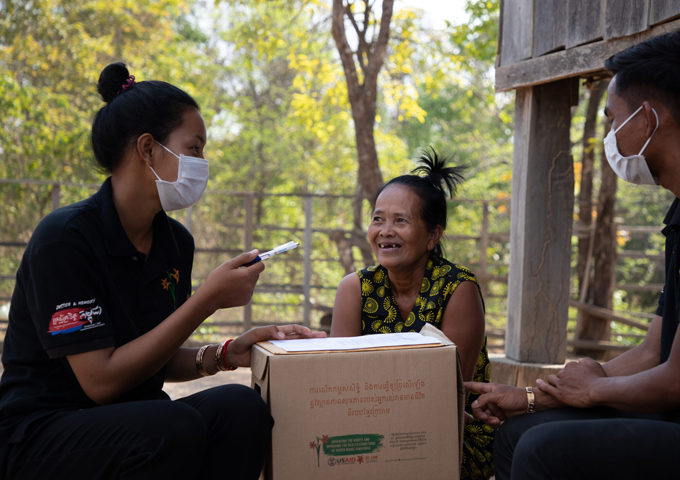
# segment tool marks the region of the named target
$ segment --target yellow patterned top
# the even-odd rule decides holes
[[[361,283],[362,307],[362,335],[382,333],[409,332],[419,332],[426,322],[441,329],[442,316],[448,302],[456,288],[463,281],[473,281],[479,288],[479,284],[474,274],[466,267],[454,264],[441,257],[433,256],[427,263],[419,294],[411,311],[406,319],[402,318],[391,290],[387,269],[379,264],[357,272]],[[494,429],[476,420],[471,425],[465,426],[461,479],[489,479],[494,473],[492,458]],[[473,379],[478,382],[490,382],[490,366],[485,338],[475,371]],[[466,403],[466,412],[471,413],[470,405],[479,395],[470,394]]]
[[[390,287],[389,279],[386,268],[378,264],[357,272],[361,282],[362,306],[362,334],[388,333],[399,332],[419,332],[426,322],[440,328],[442,315],[451,296],[458,285],[464,281],[472,281],[479,287],[478,281],[473,273],[465,267],[451,263],[441,257],[432,257],[427,263],[425,276],[423,277],[420,292],[411,311],[406,319],[402,319]]]

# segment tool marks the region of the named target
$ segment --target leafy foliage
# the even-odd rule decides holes
[[[328,233],[352,226],[352,200],[358,175],[354,130],[343,69],[331,36],[329,0],[126,0],[107,2],[100,0],[12,0],[0,2],[0,178],[25,178],[90,185],[86,187],[63,186],[60,193],[62,205],[89,196],[104,178],[92,165],[89,132],[92,118],[102,104],[95,87],[99,72],[109,62],[123,60],[138,80],[163,79],[192,93],[202,108],[210,136],[206,156],[211,164],[210,193],[191,211],[193,232],[200,248],[194,272],[197,285],[223,257],[243,251],[246,196],[224,192],[255,191],[253,245],[263,249],[301,237],[304,226],[304,194],[338,194],[313,200],[313,264],[314,305],[332,306],[334,289],[343,273]],[[440,153],[454,152],[458,163],[470,165],[458,196],[487,201],[491,234],[508,233],[512,165],[514,96],[493,91],[500,0],[467,1],[469,22],[434,32],[423,27],[421,10],[400,8],[394,12],[386,60],[378,79],[375,140],[383,178],[388,179],[412,170],[421,148],[432,146]],[[0,184],[3,226],[0,241],[27,241],[35,225],[51,209],[52,187],[48,184]],[[658,225],[671,199],[659,188],[641,196],[639,187],[619,186],[619,217],[629,225]],[[285,321],[299,317],[300,293],[260,293],[254,318]],[[448,236],[478,237],[482,218],[481,203],[451,202]],[[304,272],[299,250],[271,261],[260,283],[301,285]],[[620,283],[660,283],[663,272],[650,260],[621,259],[618,272]],[[487,251],[488,273],[506,275],[510,256],[507,237],[495,235]],[[476,269],[480,262],[478,243],[472,239],[446,241],[451,260]],[[659,294],[616,292],[615,308],[651,309]],[[621,235],[620,247],[662,253],[661,236],[640,237]],[[486,312],[501,314],[505,309],[506,285],[489,281]],[[10,279],[18,266],[20,250],[2,246],[0,274]],[[582,129],[582,106],[574,113],[572,137],[576,146]],[[2,280],[0,298],[8,297],[14,281]],[[225,312],[220,319],[239,320],[241,311]],[[503,327],[503,320],[487,315],[495,327]],[[181,212],[174,216],[187,223],[189,214]]]

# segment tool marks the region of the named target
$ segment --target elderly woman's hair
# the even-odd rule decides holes
[[[467,165],[453,166],[448,167],[445,165],[453,160],[453,155],[439,156],[431,146],[430,151],[424,150],[419,159],[422,165],[412,170],[411,174],[397,177],[391,180],[379,188],[373,202],[373,207],[380,193],[390,185],[403,185],[411,188],[421,201],[421,209],[420,216],[425,223],[428,231],[432,231],[439,224],[445,231],[447,224],[447,207],[446,196],[453,198],[459,185],[464,179],[462,173],[467,169]],[[437,256],[443,256],[443,249],[439,242],[431,253]]]

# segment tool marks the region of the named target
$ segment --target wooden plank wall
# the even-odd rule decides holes
[[[579,45],[592,42],[602,38],[602,28],[603,24],[602,17],[602,8],[605,0],[567,0],[567,32],[566,49]]]
[[[646,30],[655,25],[667,22],[680,16],[680,0],[502,0],[502,12],[499,48],[499,66],[507,66],[564,49],[568,50],[586,44],[629,36]]]
[[[502,17],[503,27],[508,26],[507,32],[504,28],[502,35],[503,37],[500,45],[501,51],[501,58],[508,62],[508,64],[516,63],[532,56],[532,32],[531,28],[532,22],[533,0],[504,0],[504,4],[502,10]]]
[[[566,14],[567,3],[563,0],[545,0],[534,3],[533,46],[533,57],[537,57],[550,52],[562,49],[565,47],[567,25],[564,21]]]
[[[528,0],[502,0],[499,30],[499,50],[496,66],[496,91],[503,91],[555,81],[563,78],[607,75],[602,66],[606,58],[651,37],[678,30],[680,26],[680,0]]]
[[[606,2],[604,29],[604,39],[607,40],[631,35],[642,31],[648,28],[649,5],[649,1],[633,0],[618,0]]]
[[[680,3],[676,0],[651,0],[651,5],[649,13],[649,25],[655,25],[676,17],[680,15]]]

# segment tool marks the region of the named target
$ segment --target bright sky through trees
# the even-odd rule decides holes
[[[444,29],[447,21],[454,25],[458,25],[467,21],[469,17],[465,10],[466,0],[397,0],[395,3],[395,11],[406,7],[411,8],[417,8],[424,11],[424,24],[430,28],[435,29]]]

